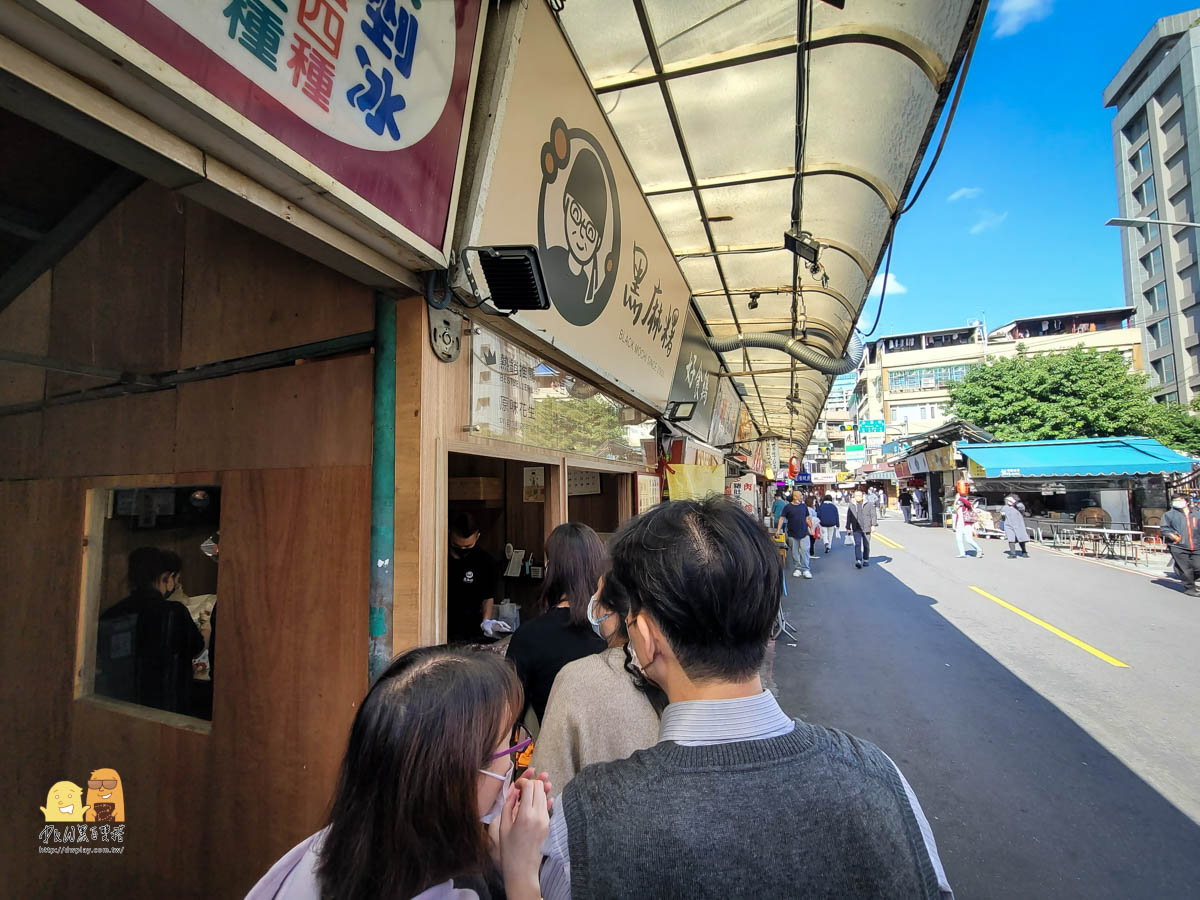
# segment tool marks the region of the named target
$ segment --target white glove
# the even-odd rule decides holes
[[[503,634],[512,633],[513,629],[511,625],[505,621],[492,619],[484,619],[481,624],[481,628],[484,634],[489,637],[494,637],[498,634]]]

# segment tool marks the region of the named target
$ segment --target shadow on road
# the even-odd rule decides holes
[[[936,612],[936,600],[911,590],[874,557],[870,569],[854,570],[852,553],[838,551],[804,584],[792,578],[784,607],[798,634],[798,647],[778,646],[773,660],[780,701],[787,713],[877,742],[897,763],[915,789],[930,820],[950,882],[958,898],[1069,898],[1196,897],[1200,891],[1200,827],[1103,747],[1072,720]]]

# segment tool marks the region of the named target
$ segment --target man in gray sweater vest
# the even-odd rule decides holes
[[[612,543],[612,568],[601,589],[622,599],[607,606],[630,609],[627,622],[634,664],[668,695],[657,745],[623,760],[586,767],[566,786],[551,823],[540,882],[545,900],[593,898],[925,898],[952,897],[929,827],[913,792],[893,762],[876,746],[838,731],[787,718],[757,675],[779,607],[782,575],[777,551],[762,526],[726,498],[666,503],[627,524]]]

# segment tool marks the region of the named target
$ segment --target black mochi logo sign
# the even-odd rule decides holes
[[[568,128],[562,118],[556,118],[551,127],[549,141],[541,148],[540,161],[542,179],[539,203],[539,256],[548,291],[555,307],[569,323],[583,327],[595,321],[607,306],[616,282],[620,251],[620,212],[614,177],[607,157],[596,138],[585,130]]]

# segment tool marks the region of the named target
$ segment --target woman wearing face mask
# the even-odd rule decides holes
[[[630,649],[625,623],[629,610],[625,597],[612,598],[613,607],[607,606],[601,577],[599,591],[589,600],[588,619],[594,631],[607,642],[608,650],[568,664],[560,671],[551,691],[532,760],[533,769],[546,772],[553,784],[562,788],[586,765],[626,758],[635,751],[653,746],[658,740],[660,711],[666,706],[666,696],[642,676]]]
[[[513,742],[513,724],[523,701],[521,687],[508,663],[491,653],[428,646],[399,655],[369,690],[354,719],[327,827],[298,845],[276,863],[248,895],[246,900],[313,900],[321,896],[345,900],[474,900],[491,897],[487,882],[498,868],[508,900],[539,898],[538,871],[549,822],[546,780],[522,779],[513,784],[514,756],[528,746],[528,740]]]
[[[526,702],[541,723],[552,686],[560,670],[569,663],[604,650],[606,643],[589,627],[587,615],[588,603],[607,565],[604,547],[596,533],[586,525],[568,522],[552,530],[546,544],[547,567],[535,618],[522,624],[511,639],[506,657],[514,664],[525,690]]]

